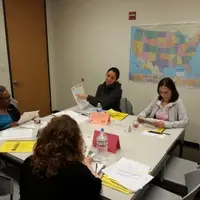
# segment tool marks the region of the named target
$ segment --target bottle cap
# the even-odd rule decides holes
[[[104,128],[101,128],[101,132],[104,132]]]

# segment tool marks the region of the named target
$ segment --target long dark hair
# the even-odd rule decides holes
[[[159,83],[158,82],[157,91],[159,95],[158,98],[160,100],[162,100],[162,97],[159,92],[159,88],[162,86],[166,86],[171,92],[172,94],[171,98],[169,102],[174,102],[178,100],[179,96],[179,94],[176,88],[175,84],[171,78],[167,77],[162,79],[161,79]]]
[[[33,173],[34,173],[41,177],[42,176],[50,177],[55,176],[60,168],[66,165],[68,161],[78,161],[82,162],[84,155],[84,144],[81,132],[77,123],[77,122],[67,115],[62,116],[53,118],[49,123],[41,132],[35,145],[33,154],[31,158],[33,167]]]
[[[116,75],[116,80],[118,80],[120,76],[120,72],[118,68],[114,67],[112,67],[108,69],[107,72],[107,73],[111,71],[115,73]]]

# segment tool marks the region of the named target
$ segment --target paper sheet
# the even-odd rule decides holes
[[[31,120],[35,117],[38,116],[39,111],[32,111],[30,112],[24,112],[22,116],[21,114],[21,117],[19,121],[18,122],[19,125],[23,124]]]
[[[5,141],[0,148],[0,152],[17,153],[27,153],[32,152],[36,141],[32,140],[13,140],[11,141]]]
[[[0,140],[10,140],[17,139],[32,138],[33,136],[33,130],[31,129],[15,128],[11,128],[6,130],[5,130],[0,133]]]
[[[82,84],[77,84],[79,85],[74,86],[71,88],[72,92],[72,93],[77,104],[80,109],[83,109],[89,105],[89,104],[86,100],[82,100],[77,97],[76,95],[79,94],[85,94],[84,88]]]
[[[128,114],[126,113],[119,112],[112,109],[105,111],[115,120],[119,120],[120,121],[124,119],[124,118],[128,116]]]
[[[54,114],[54,116],[57,116],[68,115],[72,118],[79,124],[89,119],[88,117],[75,112],[71,110],[65,110]]]
[[[21,125],[20,127],[22,128],[31,129],[35,129],[36,128],[34,123],[32,120],[31,122],[27,122],[27,123]],[[41,129],[47,126],[48,122],[40,122],[42,123],[38,124],[39,125],[39,129]]]
[[[150,170],[150,167],[141,163],[131,160],[125,158],[121,158],[119,161],[103,170],[102,171],[107,175],[118,182],[118,183],[131,190],[135,192],[140,189],[142,189],[144,185],[145,185],[150,181],[151,181],[153,177],[152,176],[148,174]]]

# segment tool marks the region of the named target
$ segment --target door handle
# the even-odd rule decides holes
[[[16,85],[14,86],[18,85],[19,82],[15,80],[13,81],[13,85]]]

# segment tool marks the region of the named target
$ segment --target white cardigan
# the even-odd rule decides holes
[[[185,128],[187,125],[189,120],[182,100],[180,97],[177,101],[171,103],[171,105],[169,108],[168,113],[169,119],[168,121],[164,121],[164,124],[165,128]],[[156,113],[159,108],[158,104],[159,102],[158,98],[157,98],[151,102],[145,110],[141,112],[138,116],[144,117],[147,118],[154,118],[154,117]]]

